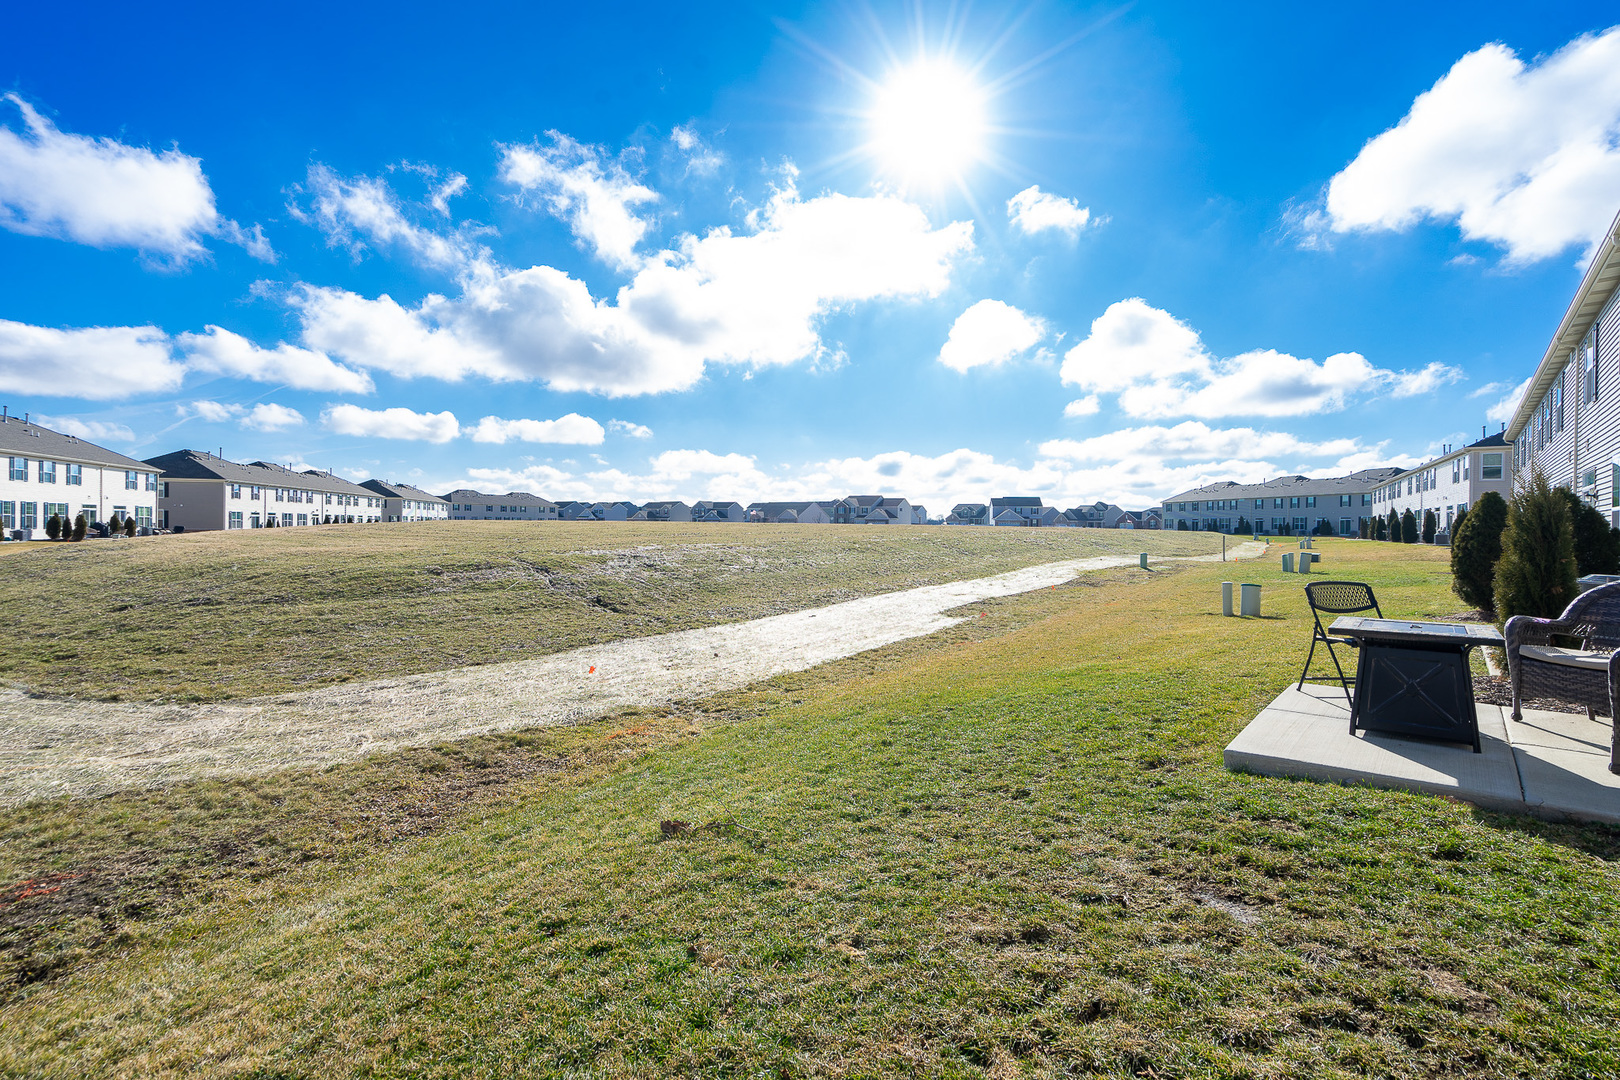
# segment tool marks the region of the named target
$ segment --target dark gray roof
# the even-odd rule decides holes
[[[1361,470],[1342,477],[1310,478],[1295,474],[1280,477],[1257,484],[1240,484],[1230,481],[1223,481],[1169,496],[1163,501],[1172,502],[1181,500],[1277,497],[1292,495],[1323,495],[1350,494],[1368,491],[1404,472],[1397,467]]]
[[[526,492],[510,492],[502,494],[485,493],[470,489],[458,489],[436,497],[448,502],[457,503],[483,501],[508,505],[535,505],[553,507],[557,505],[548,500]]]
[[[1042,499],[1038,497],[997,497],[991,499],[991,505],[993,509],[1012,507],[1038,507],[1043,505]]]
[[[244,464],[233,462],[206,452],[186,449],[147,459],[146,464],[160,469],[168,480],[194,479],[213,480],[271,488],[293,488],[330,493],[371,497],[377,493],[359,485],[318,470],[298,471],[273,463],[260,461]]]
[[[388,498],[396,498],[427,502],[445,502],[449,501],[410,485],[397,482],[386,482],[376,479],[370,479],[361,483],[360,486]]]
[[[0,417],[0,454],[48,460],[150,471],[148,464],[72,436],[49,429],[15,416]]]

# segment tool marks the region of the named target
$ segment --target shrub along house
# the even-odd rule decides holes
[[[163,527],[196,531],[308,526],[333,523],[380,522],[383,510],[382,495],[318,469],[301,471],[264,461],[239,464],[205,452],[187,449],[146,460],[146,464],[163,472],[158,502]]]
[[[1620,310],[1615,301],[1620,282],[1620,219],[1610,225],[1505,430],[1515,473],[1522,477],[1540,471],[1552,484],[1572,489],[1580,498],[1604,512],[1614,526],[1620,526]]]
[[[5,457],[5,472],[0,474],[0,527],[8,538],[20,534],[22,539],[42,539],[51,516],[60,517],[69,527],[81,512],[88,523],[133,517],[138,527],[151,527],[155,524],[159,490],[159,470],[149,464],[18,417],[0,411],[0,457]]]

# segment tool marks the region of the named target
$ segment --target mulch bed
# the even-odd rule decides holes
[[[1510,708],[1512,704],[1511,687],[1508,678],[1497,676],[1477,676],[1473,678],[1474,696],[1477,701]],[[1584,709],[1559,699],[1541,698],[1526,698],[1521,701],[1522,708],[1558,712],[1584,712]]]

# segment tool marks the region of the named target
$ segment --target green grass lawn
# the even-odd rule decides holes
[[[125,541],[0,546],[0,615],[11,645],[0,651],[0,679],[38,693],[98,699],[208,701],[278,693],[349,681],[520,659],[606,641],[744,620],[914,586],[992,574],[1045,562],[1105,554],[1202,554],[1219,550],[1219,539],[1208,535],[1060,529],[926,528],[560,523],[450,522],[203,533]]]
[[[1620,830],[1496,815],[1438,797],[1228,774],[1219,750],[1297,672],[1310,627],[1297,576],[1280,574],[1273,557],[1260,564],[1111,572],[1068,586],[980,605],[955,629],[703,702],[571,728],[476,740],[323,770],[23,807],[0,818],[0,938],[7,982],[0,1000],[0,1072],[20,1076],[691,1076],[1610,1077],[1620,1074]],[[1388,615],[1452,615],[1444,551],[1327,540],[1322,575],[1372,581]],[[1229,576],[1266,585],[1265,619],[1220,618],[1219,582]],[[666,839],[661,821],[718,825]]]

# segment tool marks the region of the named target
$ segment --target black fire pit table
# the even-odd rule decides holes
[[[1477,646],[1504,646],[1502,635],[1489,624],[1431,622],[1344,616],[1333,621],[1328,634],[1358,639],[1360,645],[1350,724],[1350,734],[1362,730],[1472,744],[1475,754],[1481,750],[1468,653]]]

